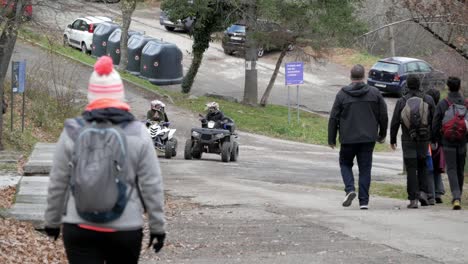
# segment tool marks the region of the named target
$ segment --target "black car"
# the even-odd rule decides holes
[[[367,83],[372,86],[378,88],[381,92],[398,94],[400,96],[406,92],[406,79],[409,74],[418,74],[421,79],[421,89],[426,90],[430,88],[436,88],[441,89],[445,86],[446,76],[443,72],[436,70],[428,63],[419,59],[404,57],[390,57],[378,61],[370,70],[368,76]]]
[[[222,41],[222,46],[225,54],[231,55],[237,52],[245,52],[246,32],[246,23],[241,21],[234,24],[229,27],[224,31],[224,35]],[[281,28],[281,26],[273,22],[263,21],[257,21],[257,27],[261,33],[266,33],[270,39],[274,40],[275,36],[278,37],[279,34],[284,34],[280,37],[283,38],[285,33],[290,35],[290,31],[286,31]],[[262,57],[266,51],[279,50],[280,48],[278,44],[273,41],[269,41],[268,44],[260,44],[257,55],[258,57]],[[289,45],[288,49],[291,50],[293,49],[293,45]]]

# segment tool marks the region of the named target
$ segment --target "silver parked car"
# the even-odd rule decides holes
[[[191,17],[186,18],[181,20],[180,19],[176,21],[175,22],[170,20],[166,12],[165,11],[161,11],[160,16],[160,24],[165,27],[168,31],[180,30],[184,31],[189,32],[191,31],[194,25],[195,19]]]

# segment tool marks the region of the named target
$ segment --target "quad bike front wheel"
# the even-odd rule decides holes
[[[223,142],[221,148],[221,158],[223,162],[229,162],[231,155],[231,143],[226,141],[227,142]]]
[[[172,142],[173,146],[172,153],[172,157],[175,157],[177,154],[177,150],[178,142],[176,138],[173,138],[169,141]]]
[[[239,152],[239,144],[237,142],[233,142],[232,147],[230,158],[231,159],[229,160],[234,162],[238,160]]]
[[[173,142],[169,141],[168,140],[165,146],[165,158],[167,159],[171,159],[173,155]]]
[[[192,140],[190,139],[188,139],[185,144],[184,153],[184,159],[189,160],[193,159],[192,158]]]
[[[192,155],[194,159],[201,159],[203,153],[200,144],[195,142],[193,145],[192,150]]]

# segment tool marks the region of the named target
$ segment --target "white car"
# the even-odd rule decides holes
[[[104,22],[112,22],[111,18],[100,16],[86,16],[88,17],[77,18],[73,23],[68,25],[64,32],[63,40],[64,46],[72,46],[81,49],[83,53],[88,53],[91,51],[94,31],[97,25]]]

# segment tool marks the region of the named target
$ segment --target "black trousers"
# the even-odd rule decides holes
[[[119,263],[126,264],[137,264],[139,259],[143,234],[141,229],[133,231],[103,232],[99,232],[81,228],[73,224],[63,224],[63,239],[68,260],[70,264],[115,264]]]
[[[428,148],[429,142],[412,142],[402,141],[403,154],[404,160],[407,172],[407,186],[408,200],[417,200],[419,197],[419,191],[424,191],[422,192],[428,193],[426,158],[428,152]]]
[[[460,200],[463,191],[464,177],[464,168],[465,164],[466,148],[464,144],[459,146],[450,146],[444,147],[444,152],[446,161],[447,173],[448,177],[453,198],[453,200]]]

